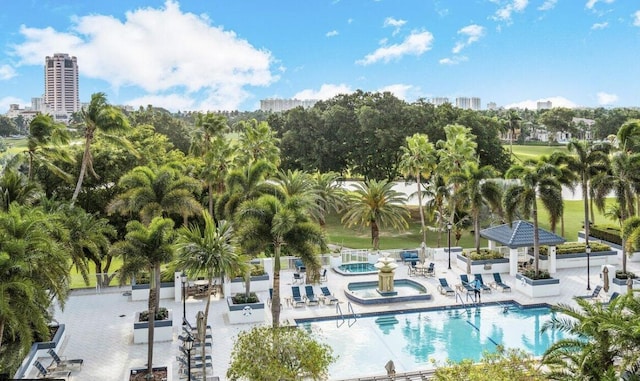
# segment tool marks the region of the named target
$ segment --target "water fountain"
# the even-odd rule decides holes
[[[377,262],[374,266],[378,269],[378,286],[377,290],[380,295],[385,296],[394,296],[398,294],[394,289],[394,282],[395,270],[398,266],[394,259],[387,256],[389,255],[384,255],[379,258]]]

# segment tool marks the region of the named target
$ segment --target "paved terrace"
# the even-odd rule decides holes
[[[68,358],[84,358],[83,369],[72,373],[71,380],[89,380],[96,381],[127,380],[129,368],[146,366],[147,344],[133,344],[132,325],[135,313],[146,308],[147,303],[131,301],[126,288],[112,288],[99,293],[94,290],[73,291],[63,311],[56,310],[55,317],[59,322],[66,325],[67,336],[59,354]],[[226,313],[226,302],[218,296],[212,296],[209,323],[213,328],[213,375],[224,381],[234,339],[240,331],[250,328],[250,324],[230,325]],[[356,314],[433,307],[456,304],[455,298],[441,295],[437,290],[439,276],[447,279],[452,287],[459,283],[459,275],[465,271],[455,267],[448,271],[446,261],[438,261],[435,266],[436,277],[414,276],[410,278],[425,285],[433,299],[428,301],[366,306],[353,304]],[[555,276],[561,279],[562,290],[560,296],[531,299],[516,291],[504,293],[497,291],[482,295],[482,302],[514,300],[522,304],[547,303],[551,304],[562,303],[574,304],[573,296],[591,294],[586,289],[586,268],[559,270]],[[177,360],[179,341],[177,337],[181,332],[182,303],[169,299],[161,299],[161,305],[174,311],[173,341],[156,343],[154,348],[154,366],[169,366],[174,380],[179,380],[178,373],[179,366]],[[292,322],[297,318],[307,318],[337,315],[335,306],[323,305],[298,308],[288,307],[283,298],[290,296],[293,271],[288,270],[281,273],[281,291],[283,299],[282,320]],[[342,309],[346,311],[346,298],[344,294],[347,283],[357,281],[377,280],[377,275],[343,276],[328,270],[328,280],[324,284],[345,303]],[[197,311],[204,310],[204,299],[189,298],[186,303],[187,317],[194,324]],[[396,279],[409,278],[407,267],[398,261],[399,266],[396,271]],[[601,283],[598,268],[591,268],[591,288]],[[640,272],[640,263],[627,262],[629,271]],[[516,278],[503,273],[503,281],[513,287]],[[330,380],[345,378],[339,374],[330,374]],[[48,365],[52,359],[43,358],[44,365]],[[268,312],[265,324],[272,324]],[[269,297],[264,291],[260,296],[265,300]],[[485,283],[493,280],[485,275]],[[35,371],[28,375],[35,378]],[[381,367],[380,376],[385,373]],[[406,370],[396,369],[400,373]]]

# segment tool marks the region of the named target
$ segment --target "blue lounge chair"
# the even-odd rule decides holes
[[[304,283],[304,277],[301,273],[297,272],[293,274],[293,283],[300,283],[300,284]]]
[[[325,305],[327,303],[331,304],[338,303],[339,299],[332,295],[328,288],[329,287],[322,286],[321,289],[322,294],[324,301]]]
[[[440,293],[444,295],[455,295],[455,291],[448,285],[448,282],[446,278],[439,278],[439,282],[440,284],[437,288]]]
[[[301,273],[306,272],[306,266],[304,266],[303,260],[297,259],[295,261],[296,272]]]
[[[325,268],[321,274],[319,280],[321,282],[327,282],[327,269]]]
[[[474,292],[474,288],[472,284],[470,283],[467,275],[465,274],[460,274],[461,283],[463,288],[468,292]]]
[[[313,288],[314,287],[310,285],[306,285],[308,286],[305,286],[305,294],[307,301],[308,305],[318,305],[319,303],[319,299],[315,296]]]
[[[291,287],[292,291],[292,297],[291,301],[294,307],[301,307],[305,305],[305,301],[303,299],[301,295],[299,286],[293,286]]]
[[[475,274],[474,276],[475,278],[479,283],[482,291],[490,293],[492,289],[491,288],[491,287],[485,284],[483,280],[482,274]]]
[[[435,264],[432,262],[431,262],[426,270],[424,270],[424,275],[427,276],[435,276]]]
[[[48,368],[49,370],[58,369],[63,369],[69,367],[75,367],[80,368],[83,364],[83,359],[63,359],[58,356],[54,349],[50,349],[46,352],[54,359],[54,364]]]
[[[603,304],[603,305],[607,305],[614,301],[614,300],[620,296],[621,295],[617,292],[613,292],[610,297],[608,301],[604,303]]]
[[[71,371],[63,370],[50,371],[45,368],[38,360],[35,360],[33,364],[38,371],[40,378],[54,379],[58,379],[63,378],[67,380],[71,377]]]
[[[595,301],[600,299],[600,293],[602,289],[602,286],[598,285],[594,288],[592,294],[583,296],[578,296],[578,298],[587,299],[591,299],[589,300]]]
[[[503,292],[511,291],[511,287],[506,284],[502,281],[500,273],[493,273],[494,283],[493,283],[497,289],[497,287],[500,287],[501,288]]]

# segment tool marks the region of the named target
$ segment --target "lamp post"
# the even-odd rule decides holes
[[[183,309],[183,320],[182,325],[186,325],[186,289],[187,277],[184,271],[181,275],[182,289]]]
[[[585,249],[585,251],[587,255],[587,290],[591,290],[590,283],[590,258],[591,248],[589,244],[587,242]]]
[[[450,254],[451,246],[451,235],[452,223],[450,222],[447,223],[448,235],[448,269],[451,269],[451,252]]]
[[[187,333],[187,338],[184,340],[183,345],[184,348],[187,352],[187,360],[188,364],[187,373],[187,380],[191,381],[191,351],[193,347],[193,343],[194,341],[191,335]]]

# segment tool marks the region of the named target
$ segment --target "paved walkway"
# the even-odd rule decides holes
[[[73,291],[63,311],[55,310],[56,321],[66,325],[67,336],[59,355],[69,358],[84,358],[83,370],[73,373],[72,380],[110,381],[128,380],[129,368],[145,367],[147,356],[147,344],[133,344],[132,325],[135,313],[146,308],[147,301],[137,302],[131,301],[125,289],[113,288],[98,294],[93,290]],[[217,296],[211,298],[209,323],[213,328],[213,375],[224,381],[234,339],[240,331],[250,328],[251,324],[230,325],[226,313],[226,303]],[[516,291],[510,293],[494,292],[482,295],[482,302],[515,300],[522,304],[542,303],[576,303],[571,299],[577,295],[591,294],[586,289],[586,268],[559,270],[556,276],[561,279],[562,290],[559,296],[534,299],[527,297]],[[455,304],[455,298],[437,293],[438,277],[445,277],[452,286],[459,283],[459,275],[465,270],[456,268],[447,271],[447,262],[436,262],[436,276],[428,278],[416,276],[410,278],[425,285],[434,298],[430,301],[370,306],[353,305],[356,313],[361,313],[432,307]],[[182,303],[169,299],[161,299],[161,305],[174,311],[173,341],[156,343],[154,347],[154,366],[169,365],[174,380],[179,380],[177,359],[179,341],[177,337],[181,332]],[[293,308],[283,302],[282,320],[292,322],[297,318],[305,318],[336,315],[335,307],[322,305]],[[348,277],[329,272],[326,284],[342,301],[346,301],[344,294],[347,283],[355,281],[376,280],[376,275]],[[189,298],[186,303],[187,318],[194,323],[197,311],[204,310],[204,300]],[[283,297],[290,296],[290,286],[293,279],[292,272],[284,270],[281,275],[281,292]],[[598,268],[591,268],[591,288],[601,283]],[[408,278],[407,267],[399,263],[395,279]],[[628,262],[628,270],[640,273],[640,263]],[[513,287],[515,278],[502,273],[503,281]],[[340,374],[330,374],[331,379],[340,379]],[[268,297],[267,292],[263,292],[261,296],[265,301]],[[272,323],[268,312],[265,324]]]

